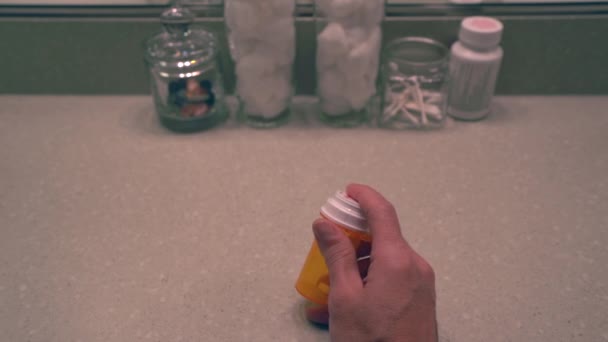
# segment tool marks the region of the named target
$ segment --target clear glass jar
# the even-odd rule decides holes
[[[288,121],[290,114],[291,101],[293,92],[292,72],[295,55],[295,0],[268,0],[262,1],[240,0],[225,0],[225,16],[231,56],[235,63],[236,75],[236,91],[239,102],[239,117],[251,126],[263,128],[278,126]]]
[[[188,10],[177,5],[163,12],[161,19],[164,28],[163,32],[148,40],[146,50],[146,60],[149,68],[151,79],[151,86],[157,113],[161,124],[171,130],[179,132],[193,132],[211,128],[226,119],[228,115],[224,97],[224,87],[217,60],[217,44],[214,35],[204,30],[190,28],[195,16]]]
[[[445,121],[447,112],[448,78],[448,65],[449,53],[447,47],[432,39],[421,37],[405,37],[390,42],[385,49],[381,74],[382,94],[381,109],[376,121],[379,127],[397,129],[413,128],[420,129],[437,128],[442,127]]]
[[[319,99],[320,111],[320,119],[331,126],[344,127],[356,126],[367,120],[371,111],[370,105],[377,92],[377,81],[382,35],[382,30],[381,26],[385,11],[385,0],[354,0],[350,1],[336,0],[316,0],[315,5],[315,14],[317,26],[317,95]]]

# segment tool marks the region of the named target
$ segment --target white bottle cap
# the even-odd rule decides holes
[[[326,203],[321,207],[321,214],[335,223],[351,229],[364,232],[368,232],[367,223],[363,215],[359,204],[342,191],[337,191],[332,197],[328,198]]]
[[[495,47],[499,45],[502,35],[503,29],[503,25],[499,20],[488,17],[477,16],[465,18],[462,22],[459,34],[459,39],[465,44],[475,48],[487,49]]]

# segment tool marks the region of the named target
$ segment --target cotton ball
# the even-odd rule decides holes
[[[367,40],[351,51],[348,57],[342,65],[342,70],[346,77],[346,87],[345,92],[351,106],[356,109],[362,109],[369,100],[376,92],[375,85],[377,77],[379,60],[379,53],[381,41],[381,29],[378,27],[372,31]]]
[[[260,41],[258,48],[266,51],[267,54],[281,66],[287,65],[292,63],[295,57],[295,28],[293,18],[282,18],[271,25],[269,25],[265,32],[264,39]]]
[[[382,42],[382,31],[380,26],[376,26],[372,31],[366,44],[368,47],[368,49],[371,53],[371,58],[370,67],[373,72],[377,74],[379,66],[380,58],[380,53]]]
[[[349,18],[355,16],[361,4],[362,0],[331,0],[329,6],[327,16],[329,20],[336,21],[343,23],[349,22]]]
[[[291,90],[291,72],[290,68],[279,68],[267,55],[258,53],[245,56],[236,66],[237,76],[237,91],[244,103],[248,113],[271,117],[278,114],[285,109]]]
[[[345,85],[345,81],[342,73],[336,69],[332,68],[326,70],[319,75],[319,93],[320,97],[324,100],[334,98],[338,98],[342,96],[342,91]]]
[[[258,85],[257,81],[260,77],[238,77],[236,86],[237,90],[238,96],[244,99],[250,99],[255,97],[256,90]]]
[[[245,112],[251,115],[260,116],[267,118],[271,118],[280,114],[287,108],[291,94],[291,86],[290,82],[291,76],[289,72],[280,72],[263,76],[255,80],[250,79],[237,82],[237,89],[245,107]]]
[[[273,60],[268,58],[266,54],[253,53],[242,57],[236,66],[236,73],[238,78],[249,79],[255,79],[272,73],[276,70],[277,66],[273,62]]]
[[[376,88],[381,40],[381,31],[380,24],[384,15],[384,0],[317,0],[317,4],[329,22],[327,26],[318,36],[317,66],[319,79],[318,88],[322,110],[329,115],[343,115],[350,111],[363,109],[376,92]]]
[[[379,57],[381,41],[381,31],[380,27],[375,27],[370,33],[364,41],[354,47],[349,53],[345,61],[341,65],[348,71],[366,70],[364,71],[378,70]]]
[[[345,86],[345,81],[343,75],[335,69],[328,69],[319,75],[319,79],[318,90],[321,104],[321,108],[327,115],[340,115],[349,112],[351,108],[343,93]]]
[[[343,18],[347,17],[351,15],[356,11],[358,6],[361,1],[359,0],[332,0],[330,7],[330,15],[335,18]]]
[[[346,40],[346,44],[350,50],[362,44],[369,39],[369,37],[372,31],[371,29],[360,27],[351,28],[345,29]]]
[[[241,36],[249,36],[254,35],[261,22],[259,16],[255,15],[256,9],[252,2],[248,2],[236,0],[230,0],[226,2],[225,9],[225,15],[227,26],[233,31]]]
[[[325,27],[325,29],[319,34],[318,38],[317,61],[319,67],[324,68],[339,63],[348,53],[348,48],[346,45],[346,37],[342,26],[336,23],[331,23]]]
[[[362,21],[363,25],[368,27],[377,25],[381,24],[384,17],[385,4],[385,0],[366,0],[362,3],[363,7],[361,12],[363,16]]]
[[[385,0],[317,0],[316,4],[320,11],[321,15],[325,16],[328,21],[339,23],[348,28],[361,27],[367,27],[379,24],[383,20],[384,14]]]
[[[345,91],[347,99],[347,103],[355,110],[359,110],[363,109],[370,99],[376,92],[375,86],[371,86],[366,82],[361,82],[359,83],[348,83]]]
[[[230,30],[229,37],[230,51],[236,63],[237,91],[245,110],[248,114],[272,118],[284,111],[288,106],[291,95],[291,66],[295,57],[295,28],[293,14],[295,7],[295,0],[227,0],[225,12],[227,25]]]
[[[347,83],[361,83],[365,76],[377,71],[381,36],[380,29],[378,28],[367,35],[366,39],[361,41],[352,47],[347,56],[338,65],[339,70],[347,76]]]
[[[239,61],[243,56],[248,55],[252,53],[256,50],[258,44],[255,40],[247,38],[243,38],[237,34],[233,32],[231,32],[228,37],[228,41],[229,45],[230,53],[234,61]]]
[[[282,16],[280,17],[288,16],[292,16],[295,11],[295,4],[296,4],[295,0],[270,0],[265,4],[272,8],[273,13],[277,16]]]
[[[263,55],[255,54],[251,54],[242,57],[242,59],[236,64],[237,84],[237,90],[240,97],[247,99],[251,99],[255,97],[259,87],[259,80],[273,74],[277,67]]]
[[[337,22],[341,24],[346,28],[350,28],[366,26],[366,18],[369,14],[367,13],[368,9],[365,4],[368,0],[333,0],[331,3],[331,8],[330,13],[332,14],[328,16],[328,20]]]
[[[334,0],[331,12],[333,15],[328,17],[328,20],[338,22],[347,28],[361,28],[365,29],[380,24],[384,17],[384,0]]]
[[[266,29],[273,26],[278,19],[287,17],[292,20],[295,7],[295,2],[292,0],[272,0],[262,1],[240,0],[227,0],[225,6],[225,15],[227,26],[233,31],[244,37],[255,37],[263,40],[272,38],[267,36]]]
[[[348,101],[349,105],[356,110],[362,109],[376,92],[376,86],[375,84],[377,72],[373,70],[367,65],[362,69],[360,69],[346,75],[345,80],[346,80],[345,87],[343,90],[344,95]]]
[[[247,0],[253,7],[252,12],[249,14],[257,17],[262,27],[266,27],[271,25],[278,19],[286,17],[293,17],[295,6],[294,0]]]

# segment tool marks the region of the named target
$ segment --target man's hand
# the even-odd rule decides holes
[[[320,219],[314,222],[313,231],[329,269],[331,286],[328,307],[309,307],[306,315],[311,321],[319,323],[328,323],[332,342],[400,341],[407,342],[437,342],[436,305],[434,271],[430,265],[412,249],[402,236],[397,215],[393,205],[377,192],[368,186],[352,184],[347,187],[347,194],[359,203],[367,220],[372,236],[371,256],[368,269],[361,270],[356,258],[355,251],[347,236],[329,220]]]

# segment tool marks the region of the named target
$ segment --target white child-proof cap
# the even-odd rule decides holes
[[[321,208],[321,214],[333,222],[351,229],[364,232],[369,232],[367,224],[359,204],[342,191],[337,191],[334,195],[328,198],[326,203]]]
[[[475,16],[466,18],[462,21],[459,34],[459,39],[467,45],[474,47],[485,49],[496,47],[501,41],[503,29],[503,25],[499,20],[489,17]]]

